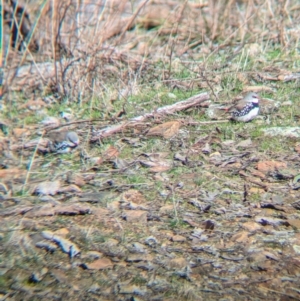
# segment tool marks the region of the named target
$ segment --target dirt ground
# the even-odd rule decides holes
[[[299,54],[300,6],[298,0],[208,1],[43,1],[18,2],[15,10],[8,1],[4,6],[4,92],[0,115],[0,300],[175,300],[300,300],[300,223],[299,98],[300,58]],[[230,107],[250,91],[260,95],[260,114],[253,120],[246,123],[232,121],[224,108]],[[13,38],[14,25],[18,32],[17,39]],[[67,135],[71,131],[74,138],[71,142]]]

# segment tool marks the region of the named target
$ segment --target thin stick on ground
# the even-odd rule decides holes
[[[119,124],[107,127],[98,131],[94,133],[92,139],[91,137],[91,142],[94,142],[102,138],[108,137],[114,134],[122,131],[126,128],[131,127],[138,123],[142,122],[149,118],[153,118],[159,116],[169,115],[179,111],[181,111],[189,108],[199,106],[203,102],[210,98],[209,94],[205,92],[205,93],[198,94],[187,99],[174,104],[165,106],[152,111],[152,112],[133,118],[129,121],[124,122]]]

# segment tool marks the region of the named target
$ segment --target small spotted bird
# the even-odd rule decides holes
[[[241,122],[247,122],[252,120],[257,117],[257,116],[259,112],[259,101],[260,99],[257,93],[251,92],[250,92],[241,100],[236,104],[225,111],[232,113],[231,114],[231,119]]]
[[[48,146],[51,152],[54,152],[59,154],[68,153],[74,148],[75,148],[79,145],[80,141],[78,136],[76,132],[72,131],[62,131],[60,132],[54,132],[50,134],[49,135],[49,142]]]

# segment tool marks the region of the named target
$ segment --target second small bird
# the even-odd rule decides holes
[[[59,132],[54,132],[49,135],[49,142],[48,146],[51,152],[55,152],[59,154],[66,153],[70,152],[71,150],[79,145],[80,141],[78,136],[76,132],[70,131],[63,131]]]
[[[241,122],[247,122],[252,120],[257,117],[257,116],[259,112],[259,101],[260,99],[257,93],[251,92],[250,91],[243,99],[239,101],[234,105],[227,109],[225,110],[230,113],[231,113],[231,119]]]

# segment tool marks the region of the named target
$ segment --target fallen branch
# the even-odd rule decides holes
[[[202,93],[197,95],[196,95],[184,100],[171,105],[165,106],[157,109],[149,113],[131,119],[131,120],[115,125],[102,129],[94,133],[91,139],[91,142],[94,142],[102,138],[108,137],[114,134],[122,131],[126,128],[134,126],[136,124],[146,120],[146,119],[151,118],[157,117],[159,115],[169,115],[179,111],[181,111],[189,108],[199,106],[203,102],[210,98],[208,93]]]

